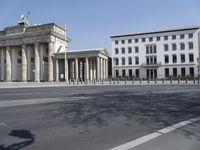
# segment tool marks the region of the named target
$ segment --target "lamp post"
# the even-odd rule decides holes
[[[64,63],[65,69],[64,67],[65,73],[65,81],[69,80],[67,78],[67,74],[68,72],[66,70],[67,67],[65,66],[67,65],[66,60],[67,47],[65,46],[64,45],[64,49],[65,55],[64,53],[65,57]],[[66,23],[65,25],[65,30],[64,39],[66,43]]]

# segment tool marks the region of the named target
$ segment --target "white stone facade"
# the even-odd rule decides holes
[[[182,77],[197,77],[199,73],[199,69],[200,39],[199,27],[189,27],[187,28],[183,28],[155,31],[139,33],[135,33],[116,35],[111,36],[112,42],[112,73],[113,77],[131,77],[149,79],[175,77],[173,78]]]
[[[38,25],[29,26],[25,24],[20,24],[16,26],[10,27],[5,28],[4,30],[0,31],[0,81],[35,81],[37,82],[42,81],[56,81],[56,63],[54,54],[58,51],[65,51],[68,44],[69,40],[65,38],[65,30],[57,25],[53,23],[48,24]]]

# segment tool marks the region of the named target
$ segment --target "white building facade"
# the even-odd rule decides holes
[[[126,34],[116,35],[111,36],[112,42],[112,76],[116,78],[121,78],[130,77],[146,79],[176,78],[181,77],[179,78],[191,77],[191,78],[199,76],[200,38],[200,27],[186,27],[188,28],[183,28],[164,30],[147,32]]]

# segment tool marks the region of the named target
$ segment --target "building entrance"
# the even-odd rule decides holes
[[[146,71],[147,79],[153,80],[157,78],[157,69],[147,69]]]

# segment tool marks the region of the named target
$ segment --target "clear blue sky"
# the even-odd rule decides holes
[[[155,29],[163,29],[177,27],[182,27],[194,25],[200,25],[200,0],[70,0],[0,0],[0,30],[8,26],[16,25],[19,19],[20,15],[30,11],[30,22],[33,24],[38,24],[54,22],[62,26],[67,25],[67,36],[72,39],[70,45],[70,49],[96,48],[100,47],[104,47],[111,51],[111,42],[110,37],[112,34],[116,34],[134,32],[147,31]]]

